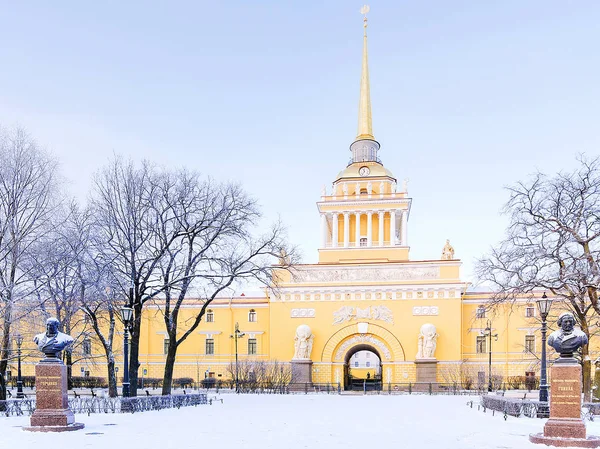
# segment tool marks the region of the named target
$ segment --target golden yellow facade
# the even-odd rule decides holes
[[[484,335],[489,322],[498,339],[492,339],[492,371],[507,380],[511,376],[525,376],[529,371],[539,375],[538,361],[541,349],[540,324],[534,298],[524,298],[513,307],[492,311],[484,309],[490,294],[471,292],[460,276],[461,261],[454,258],[454,250],[446,250],[433,260],[411,261],[408,229],[412,201],[405,181],[400,186],[391,171],[382,164],[378,156],[380,146],[373,135],[369,89],[366,26],[365,22],[358,137],[350,146],[352,160],[335,178],[330,189],[324,189],[317,203],[321,221],[318,263],[295,266],[289,271],[275,268],[277,285],[258,296],[241,296],[213,300],[200,326],[179,348],[174,373],[175,378],[187,377],[198,381],[207,376],[227,379],[236,354],[235,341],[232,337],[237,322],[243,335],[238,341],[237,353],[240,360],[254,360],[290,362],[294,359],[296,331],[299,325],[309,325],[313,336],[309,353],[312,382],[345,385],[349,380],[349,358],[358,351],[369,350],[376,354],[382,364],[378,371],[361,368],[354,371],[353,377],[379,376],[382,383],[415,383],[417,379],[420,328],[427,324],[434,325],[437,335],[435,349],[427,360],[435,364],[436,380],[442,384],[456,381],[459,370],[469,369],[479,377],[487,375],[490,340]],[[166,356],[165,326],[159,309],[149,305],[144,311],[140,353],[140,377],[162,378]],[[98,358],[78,363],[90,374],[105,377],[106,369],[100,346],[94,342],[91,352]],[[182,323],[196,315],[201,303],[189,299],[179,315]],[[32,374],[34,361],[25,360],[24,374]],[[117,351],[117,365],[122,373],[122,353]],[[598,356],[594,340],[591,349],[592,360]],[[448,236],[438,235],[440,243]]]

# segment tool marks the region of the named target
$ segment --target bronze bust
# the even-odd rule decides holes
[[[557,323],[560,328],[552,333],[548,339],[548,345],[552,347],[559,353],[561,358],[569,358],[573,357],[573,353],[579,349],[582,346],[588,343],[588,336],[579,329],[575,328],[575,319],[573,314],[569,312],[565,312],[559,316]]]
[[[54,360],[59,358],[60,352],[73,343],[74,339],[70,336],[58,330],[60,323],[56,318],[49,318],[46,323],[46,332],[36,335],[33,340],[38,345],[38,349],[44,353],[46,357],[46,360],[50,359]]]

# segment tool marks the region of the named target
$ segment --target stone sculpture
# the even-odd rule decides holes
[[[296,360],[310,360],[310,356],[312,349],[314,337],[311,330],[309,326],[305,324],[298,326],[294,340],[295,352],[293,359]]]
[[[436,328],[433,324],[428,323],[421,325],[420,333],[418,339],[418,351],[415,359],[434,359],[435,349],[436,351],[437,341],[438,335],[436,331]]]
[[[573,353],[579,349],[582,346],[588,343],[588,336],[579,329],[575,328],[575,324],[576,322],[573,314],[569,312],[564,312],[559,317],[557,323],[560,328],[552,333],[548,338],[548,345],[552,347],[559,353],[561,358],[569,358],[573,357]]]
[[[33,340],[37,345],[39,350],[44,353],[47,359],[58,359],[61,351],[62,351],[73,343],[74,339],[70,336],[58,330],[60,323],[56,318],[49,318],[46,322],[46,332],[36,335]]]
[[[450,260],[454,259],[454,255],[455,251],[453,247],[450,244],[449,239],[447,239],[444,247],[442,251],[441,259],[444,260]]]

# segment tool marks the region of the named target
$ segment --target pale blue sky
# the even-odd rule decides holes
[[[92,174],[116,152],[138,159],[145,158],[167,165],[191,167],[216,178],[240,181],[260,202],[267,217],[274,219],[279,215],[288,226],[290,239],[302,248],[305,262],[316,262],[320,223],[315,205],[323,184],[330,185],[350,157],[348,148],[356,133],[362,38],[361,3],[346,0],[333,2],[94,2],[0,1],[0,124],[24,126],[59,157],[73,194],[84,199]],[[464,264],[463,277],[469,280],[473,261],[502,236],[506,221],[498,213],[508,194],[502,188],[537,170],[553,172],[574,166],[576,153],[599,154],[600,82],[600,2],[594,1],[372,1],[369,17],[369,50],[374,134],[382,146],[379,156],[400,181],[408,177],[413,206],[408,228],[412,259],[438,259],[446,238],[450,239]]]

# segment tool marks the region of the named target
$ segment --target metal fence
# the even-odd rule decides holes
[[[443,395],[478,395],[483,393],[486,389],[473,389],[469,390],[461,388],[459,384],[454,383],[450,384],[444,383],[383,383],[370,380],[359,383],[354,382],[351,388],[345,388],[343,384],[339,383],[291,383],[274,388],[270,386],[266,386],[255,383],[251,385],[244,385],[240,384],[237,389],[234,385],[232,389],[215,388],[214,392],[233,392],[243,394],[285,394],[302,393],[306,394],[313,393],[338,394],[347,393],[377,394],[384,395],[416,394]]]
[[[147,411],[203,405],[208,404],[207,394],[203,393],[195,394],[173,395],[163,396],[145,396],[125,398],[119,397],[115,398],[101,397],[68,397],[69,408],[76,414],[109,413],[131,413]],[[30,416],[35,410],[36,400],[32,398],[24,399],[11,399],[0,402],[0,415],[9,416]]]

